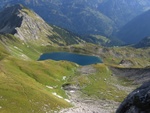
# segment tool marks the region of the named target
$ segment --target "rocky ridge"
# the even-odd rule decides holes
[[[42,36],[43,34],[43,37],[51,36],[52,34],[52,27],[51,27],[40,17],[35,13],[32,11],[19,4],[14,6],[6,8],[3,12],[0,13],[0,17],[3,17],[0,20],[1,23],[4,23],[0,25],[0,32],[3,33],[14,34],[14,36],[15,36],[26,42],[27,41],[40,39]]]
[[[66,39],[67,35],[66,38],[64,35],[64,37],[56,31],[55,31],[53,26],[48,25],[42,18],[31,10],[19,4],[12,6],[5,9],[1,12],[0,13],[0,33],[3,34],[12,34],[17,37],[21,40],[25,42],[31,42],[31,41],[37,44],[44,45],[65,45],[67,41],[67,44],[79,43],[82,40],[78,38],[80,37],[75,36],[71,37],[73,39]],[[64,34],[68,34],[70,33],[64,30]],[[60,29],[62,28],[58,28],[56,29]]]

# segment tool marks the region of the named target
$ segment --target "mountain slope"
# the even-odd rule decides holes
[[[144,12],[149,9],[150,9],[150,1],[148,0],[106,0],[101,3],[103,4],[100,4],[98,8],[101,12],[114,21],[114,22],[117,26],[118,27],[120,28],[121,27],[127,23],[132,19],[138,15]]]
[[[122,28],[117,34],[117,36],[123,40],[124,41],[131,44],[133,43],[137,43],[145,37],[150,36],[150,25],[149,21],[150,17],[150,10],[138,16],[132,20],[123,27]]]
[[[56,47],[60,44],[60,41],[62,41],[64,45],[67,44],[65,41],[71,37],[66,35],[71,35],[73,39],[68,40],[68,43],[69,44],[79,43],[74,40],[79,38],[74,35],[72,36],[69,32],[55,26],[50,26],[43,21],[40,17],[30,10],[26,8],[21,5],[16,5],[6,9],[0,13],[0,32],[1,30],[0,39],[0,85],[1,83],[0,90],[0,112],[7,113],[19,113],[19,112],[23,113],[32,112],[36,113],[39,112],[41,113],[58,111],[62,108],[70,107],[71,106],[69,102],[68,98],[64,91],[60,87],[67,81],[61,79],[65,76],[66,77],[72,75],[76,67],[74,64],[67,62],[63,62],[46,61],[38,62],[33,60],[37,60],[41,53],[46,49],[52,47],[52,45],[48,43],[53,42]],[[56,29],[56,28],[64,32],[59,34]],[[56,38],[55,43],[51,38]],[[34,35],[33,32],[37,32]],[[48,47],[44,44],[48,44]],[[42,31],[39,30],[42,29]]]
[[[10,57],[4,59],[0,61],[0,112],[3,113],[19,113],[19,112],[23,113],[32,112],[36,113],[38,112],[42,113],[49,112],[53,112],[58,110],[62,108],[70,107],[71,106],[67,99],[65,92],[61,89],[61,85],[65,83],[66,79],[62,81],[63,76],[67,77],[71,75],[73,73],[72,69],[74,68],[74,65],[69,63],[63,62],[46,61],[42,62],[38,62],[26,60],[20,60],[10,56]]]
[[[95,9],[95,7],[96,5],[101,3],[102,2],[97,0],[90,2],[92,1],[76,0],[69,1],[65,0],[54,1],[44,0],[46,1],[40,0],[20,0],[16,1],[12,0],[13,1],[8,1],[7,3],[3,3],[7,6],[18,3],[20,3],[32,9],[40,15],[45,20],[51,24],[53,24],[69,30],[79,34],[99,34],[103,35],[108,36],[116,29],[113,21],[99,11]]]
[[[76,33],[87,35],[92,34],[96,34],[107,36],[109,36],[119,28],[121,27],[138,15],[144,12],[150,8],[150,1],[148,0],[119,0],[70,0],[72,1],[64,0],[16,0],[2,0],[2,4],[0,6],[1,8],[5,6],[9,6],[13,4],[20,3],[32,9],[48,22],[55,25],[60,26]]]
[[[11,7],[9,7],[3,10],[0,14],[0,33],[5,34],[12,34],[25,42],[27,42],[34,41],[36,45],[37,43],[41,45],[66,45],[71,44],[78,43],[81,41],[76,35],[72,36],[69,40],[68,36],[63,37],[53,29],[53,26],[48,25],[44,20],[35,13],[32,11],[19,4]],[[64,34],[70,34],[69,32],[64,30]]]
[[[46,35],[50,35],[49,36],[51,35],[50,32],[47,31],[50,30],[52,31],[52,28],[45,23],[40,17],[31,11],[25,8],[21,5],[14,5],[16,6],[6,8],[5,10],[0,13],[0,18],[1,16],[0,23],[0,33],[5,33],[9,34],[9,33],[14,35],[24,41],[26,41],[35,40],[40,38],[39,35],[45,35],[45,36],[42,37],[46,37]],[[45,31],[45,34],[44,33]]]
[[[141,48],[144,47],[150,47],[150,37],[145,37],[145,38],[140,41],[140,42],[135,45],[135,47]]]
[[[9,54],[10,56],[10,54],[1,41],[0,40],[0,52],[1,50],[0,55],[0,60],[1,60],[8,56]],[[1,37],[0,39],[1,40]]]
[[[76,35],[70,32],[58,27],[53,25],[49,25],[40,17],[35,13],[29,9],[19,4],[9,7],[0,12],[0,43],[6,48],[7,48],[8,53],[18,58],[27,59],[32,59],[37,60],[41,53],[55,49],[56,51],[55,47],[71,45],[72,44],[78,44],[83,42],[85,42]],[[4,55],[5,57],[5,53],[2,53],[2,59]]]
[[[39,5],[33,6],[31,6],[34,10],[40,14],[46,21],[52,24],[57,25],[72,31],[79,34],[100,34],[108,36],[109,35],[113,32],[113,28],[114,24],[110,19],[103,14],[96,10],[91,8],[91,6],[87,5],[89,2],[82,1],[76,0],[69,1],[65,0],[59,0],[61,1],[57,1],[41,2],[39,0],[39,3],[42,3],[42,6],[37,6]],[[44,14],[43,11],[43,10],[45,10]],[[47,3],[47,5],[44,4]],[[31,2],[32,4],[32,1]]]

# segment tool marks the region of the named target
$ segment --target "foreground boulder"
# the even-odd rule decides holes
[[[117,110],[116,113],[150,113],[150,81],[146,83],[145,83],[140,87],[135,90],[127,96],[127,97],[121,104]]]

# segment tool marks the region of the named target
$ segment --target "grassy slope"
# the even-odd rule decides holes
[[[102,57],[104,62],[107,63],[118,64],[123,57],[114,56],[118,53],[125,55],[128,53],[132,53],[134,49],[122,48],[104,48],[89,44],[85,45],[77,45],[66,47],[53,47],[47,46],[49,47],[35,45],[24,43],[12,36],[8,35],[7,37],[1,36],[0,55],[1,60],[0,61],[0,112],[4,113],[15,112],[13,113],[20,112],[24,113],[32,111],[37,112],[43,112],[57,110],[63,107],[68,107],[71,105],[63,99],[58,98],[58,97],[51,94],[55,92],[64,98],[68,98],[64,91],[61,88],[62,85],[69,82],[76,84],[79,84],[82,88],[82,92],[89,96],[100,99],[105,99],[117,101],[122,101],[127,94],[125,91],[121,90],[116,87],[117,84],[122,85],[127,82],[121,79],[121,81],[114,77],[111,72],[106,65],[102,64],[96,64],[92,66],[97,70],[96,73],[87,76],[79,73],[74,73],[77,67],[73,64],[68,62],[57,62],[49,60],[47,61],[36,61],[42,52],[57,51],[71,51],[79,53],[90,54],[94,54]],[[136,59],[132,58],[133,60],[138,61],[143,65],[150,57],[147,57],[149,49],[146,49],[146,52],[141,53],[144,49],[138,49],[134,52],[142,56]],[[46,86],[52,87],[54,89],[47,88]],[[145,57],[144,61],[140,59]],[[66,75],[66,79],[64,81],[63,79]],[[7,45],[4,48],[3,44]],[[116,54],[112,53],[116,52]]]
[[[62,84],[66,83],[68,77],[74,74],[74,69],[75,71],[76,67],[74,64],[67,62],[59,61],[61,62],[49,61],[33,61],[38,58],[42,51],[47,49],[41,49],[46,47],[37,47],[39,46],[24,43],[14,37],[10,35],[6,35],[8,36],[2,36],[0,37],[1,41],[0,50],[0,101],[0,112],[3,113],[15,113],[19,112],[23,113],[32,112],[38,112],[42,113],[49,112],[53,112],[53,110],[57,110],[61,108],[66,107],[64,108],[71,106],[66,100],[63,100],[68,98],[65,92],[61,88]],[[63,97],[64,98],[59,98],[52,93],[56,93],[59,95]],[[67,77],[64,80],[63,77]],[[46,86],[50,87],[52,88],[46,88],[48,87]]]
[[[36,60],[40,54],[41,52],[37,50],[38,46],[37,45],[33,45],[29,43],[26,43],[18,39],[12,35],[8,34],[6,35],[0,35],[0,43],[1,41],[2,45],[5,45],[6,50],[7,48],[8,53],[17,58],[26,59],[32,59]],[[5,52],[1,51],[2,54]]]
[[[8,56],[9,54],[9,53],[3,45],[4,44],[0,43],[0,60],[1,60]]]
[[[65,83],[66,81],[67,80],[62,80],[65,75],[67,79],[67,77],[72,75],[74,71],[75,67],[73,64],[66,62],[42,61],[44,62],[26,61],[17,59],[13,57],[9,57],[5,59],[0,61],[0,91],[0,105],[1,107],[0,112],[8,113],[11,112],[15,112],[13,113],[20,112],[25,113],[34,111],[35,112],[43,112],[43,113],[47,111],[56,110],[63,107],[69,107],[70,105],[68,102],[63,99],[61,99],[56,96],[52,95],[52,93],[56,92],[56,93],[64,98],[68,98],[67,97],[65,93],[61,88],[61,85]],[[45,86],[50,86],[54,89],[50,89]]]

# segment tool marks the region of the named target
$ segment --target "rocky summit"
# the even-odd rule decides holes
[[[122,103],[116,112],[117,113],[150,113],[150,82],[146,82],[148,83],[145,83],[140,87],[135,90],[127,96],[127,97]]]
[[[0,33],[8,33],[13,34],[17,37],[24,41],[27,41],[39,39],[39,38],[49,36],[53,34],[49,31],[52,31],[52,27],[51,27],[41,18],[35,13],[32,11],[19,4],[14,6],[6,8],[5,10],[0,13],[0,18],[1,16],[0,23],[2,23],[0,26]],[[44,43],[44,40],[43,41]]]

